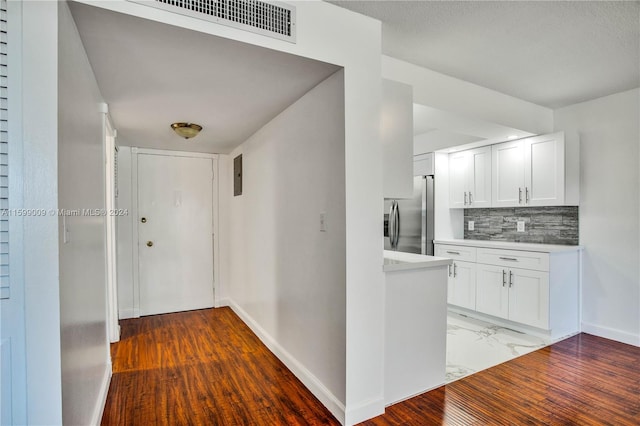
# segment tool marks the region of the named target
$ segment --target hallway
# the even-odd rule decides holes
[[[200,424],[217,425],[339,425],[333,416],[261,342],[230,308],[218,308],[152,316],[121,321],[122,332],[121,341],[112,345],[113,376],[101,425],[196,425]]]

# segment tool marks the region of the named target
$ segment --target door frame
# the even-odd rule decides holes
[[[108,213],[105,217],[105,252],[107,291],[107,335],[111,343],[120,341],[120,331],[118,309],[117,287],[116,218],[112,213],[116,206],[115,157],[118,149],[117,144],[117,132],[110,117],[107,104],[102,104],[103,122],[103,137],[104,151],[103,149],[105,172],[104,176],[105,198],[105,208]]]
[[[207,158],[212,160],[213,174],[212,193],[212,216],[213,220],[212,227],[213,232],[212,236],[213,256],[213,279],[212,288],[214,296],[214,307],[220,306],[219,293],[216,289],[220,274],[219,269],[219,196],[219,154],[189,152],[132,147],[131,150],[131,160],[132,226],[132,258],[133,275],[132,279],[133,289],[133,312],[135,319],[140,317],[139,253],[138,212],[138,155],[154,155],[174,157]]]

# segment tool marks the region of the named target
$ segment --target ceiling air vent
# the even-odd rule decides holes
[[[295,7],[290,5],[277,2],[267,2],[256,0],[129,0],[129,1],[225,25],[295,43],[296,39],[295,32]]]

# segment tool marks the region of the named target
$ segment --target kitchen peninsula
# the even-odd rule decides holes
[[[444,384],[446,364],[447,290],[447,270],[452,261],[446,258],[384,250],[384,269],[386,275],[385,354],[385,404],[389,405],[419,394]]]

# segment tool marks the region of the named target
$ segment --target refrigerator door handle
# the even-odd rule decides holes
[[[394,241],[393,245],[394,249],[397,249],[399,241],[400,227],[399,207],[397,201],[394,201]]]
[[[392,250],[396,250],[398,245],[399,237],[399,213],[398,204],[396,200],[391,201],[391,206],[389,216],[389,237],[390,245]]]
[[[389,212],[388,229],[388,235],[389,239],[390,247],[393,251],[394,247],[394,228],[395,226],[394,221],[394,205],[395,201],[391,201]]]

